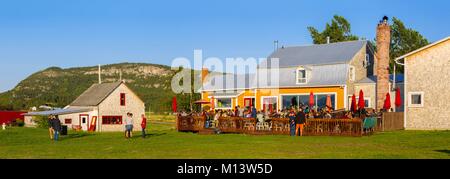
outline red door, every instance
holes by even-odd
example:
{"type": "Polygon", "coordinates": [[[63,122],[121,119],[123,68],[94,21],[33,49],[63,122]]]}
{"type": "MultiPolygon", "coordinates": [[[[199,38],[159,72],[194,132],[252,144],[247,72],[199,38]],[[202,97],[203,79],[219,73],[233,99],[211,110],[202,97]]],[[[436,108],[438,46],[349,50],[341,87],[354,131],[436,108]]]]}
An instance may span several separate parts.
{"type": "Polygon", "coordinates": [[[244,101],[244,107],[248,107],[253,106],[252,102],[252,98],[245,98],[244,101]]]}

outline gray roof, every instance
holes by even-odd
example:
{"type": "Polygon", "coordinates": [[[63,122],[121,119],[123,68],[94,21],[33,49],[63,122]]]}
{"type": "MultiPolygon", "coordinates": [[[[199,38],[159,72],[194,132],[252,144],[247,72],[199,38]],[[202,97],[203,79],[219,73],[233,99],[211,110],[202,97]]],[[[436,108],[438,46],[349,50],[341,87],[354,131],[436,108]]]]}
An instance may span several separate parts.
{"type": "Polygon", "coordinates": [[[88,112],[93,110],[93,108],[69,108],[65,109],[59,109],[46,111],[32,112],[30,112],[23,115],[27,116],[43,116],[56,115],[60,115],[76,113],[88,112]]]}
{"type": "Polygon", "coordinates": [[[203,90],[211,91],[214,90],[223,90],[259,88],[297,87],[324,86],[338,86],[345,85],[347,80],[349,63],[359,51],[367,46],[367,41],[350,41],[344,42],[307,46],[287,47],[279,49],[269,56],[268,60],[275,58],[279,58],[279,66],[275,69],[279,69],[279,76],[278,80],[266,82],[268,75],[260,69],[271,67],[270,63],[266,60],[262,62],[258,65],[258,79],[255,74],[239,75],[216,75],[205,84],[203,90]],[[296,84],[296,67],[303,66],[309,70],[309,78],[307,84],[296,84]],[[239,81],[237,82],[236,78],[245,79],[245,82],[239,81]]]}
{"type": "MultiPolygon", "coordinates": [[[[279,75],[278,82],[271,82],[273,83],[268,85],[260,83],[264,80],[258,80],[258,88],[273,87],[300,87],[323,86],[338,86],[345,85],[347,78],[348,64],[335,64],[333,65],[307,66],[305,66],[309,74],[310,74],[306,84],[297,84],[296,79],[296,70],[298,69],[293,67],[289,68],[279,68],[279,75]]],[[[266,76],[260,73],[259,76],[266,76]]]]}
{"type": "Polygon", "coordinates": [[[210,94],[210,96],[213,96],[217,98],[224,97],[235,97],[239,95],[244,91],[242,90],[237,90],[233,91],[215,91],[215,92],[210,94]]]}
{"type": "Polygon", "coordinates": [[[68,106],[96,106],[98,105],[107,97],[118,87],[123,83],[121,82],[116,82],[114,83],[110,83],[94,84],[83,93],[74,101],[68,106]]]}
{"type": "MultiPolygon", "coordinates": [[[[361,84],[365,83],[369,83],[376,84],[377,82],[377,76],[371,76],[367,77],[355,83],[361,84]]],[[[404,75],[402,74],[397,74],[396,77],[396,83],[403,83],[404,81],[404,75]]],[[[390,74],[389,77],[390,82],[393,82],[393,79],[394,75],[392,74],[390,74]]]]}
{"type": "Polygon", "coordinates": [[[270,70],[259,70],[257,75],[253,74],[241,75],[218,75],[214,76],[214,80],[209,80],[204,86],[203,90],[211,91],[218,90],[248,89],[255,88],[277,88],[300,87],[323,86],[338,86],[345,85],[347,78],[348,64],[329,64],[331,65],[308,66],[304,66],[308,70],[309,78],[306,84],[296,84],[296,67],[286,68],[280,68],[278,72],[278,78],[270,76],[269,72],[275,73],[270,70]],[[248,78],[246,83],[243,82],[239,83],[235,78],[233,84],[233,78],[237,77],[248,78]],[[215,79],[215,85],[212,85],[212,83],[215,79]]]}
{"type": "Polygon", "coordinates": [[[255,82],[255,75],[253,74],[220,74],[216,75],[211,75],[208,80],[203,86],[203,90],[215,90],[234,89],[248,89],[253,87],[255,82]]]}
{"type": "Polygon", "coordinates": [[[377,80],[377,77],[375,76],[371,76],[367,77],[361,80],[356,82],[358,84],[370,84],[368,83],[372,84],[376,84],[377,80]]]}
{"type": "MultiPolygon", "coordinates": [[[[307,46],[287,47],[281,48],[276,51],[269,56],[268,59],[277,58],[279,59],[279,68],[292,67],[296,67],[302,65],[320,65],[325,64],[346,63],[350,61],[356,54],[359,51],[367,45],[367,41],[351,41],[347,42],[344,42],[325,44],[307,46]]],[[[266,66],[270,66],[267,61],[263,61],[259,66],[261,68],[265,68],[266,66]]]]}

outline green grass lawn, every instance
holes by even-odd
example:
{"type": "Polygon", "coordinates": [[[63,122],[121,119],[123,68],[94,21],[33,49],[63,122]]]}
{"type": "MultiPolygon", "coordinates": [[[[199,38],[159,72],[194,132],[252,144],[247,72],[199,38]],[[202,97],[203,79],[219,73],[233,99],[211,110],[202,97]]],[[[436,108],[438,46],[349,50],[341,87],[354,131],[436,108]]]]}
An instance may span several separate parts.
{"type": "Polygon", "coordinates": [[[205,158],[209,159],[218,158],[239,158],[250,159],[285,158],[289,159],[302,158],[443,158],[450,159],[450,131],[406,131],[379,133],[369,137],[300,137],[278,136],[255,136],[231,134],[223,135],[201,135],[189,133],[180,133],[175,131],[173,125],[167,124],[150,124],[149,132],[150,136],[145,139],[140,138],[140,133],[136,132],[134,138],[130,140],[125,139],[122,133],[87,133],[81,132],[77,133],[70,131],[68,136],[64,136],[59,142],[49,141],[47,129],[27,128],[10,128],[5,131],[0,131],[0,158],[140,158],[148,158],[152,159],[159,158],[167,159],[178,158],[205,158]]]}

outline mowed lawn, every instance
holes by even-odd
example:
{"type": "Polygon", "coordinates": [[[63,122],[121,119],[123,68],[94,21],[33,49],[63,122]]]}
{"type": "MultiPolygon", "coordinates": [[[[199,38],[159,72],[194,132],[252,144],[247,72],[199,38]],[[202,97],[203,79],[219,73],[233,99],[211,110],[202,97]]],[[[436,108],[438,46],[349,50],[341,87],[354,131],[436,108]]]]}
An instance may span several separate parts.
{"type": "Polygon", "coordinates": [[[5,131],[0,131],[0,158],[114,158],[163,159],[183,158],[190,159],[240,158],[249,159],[273,159],[320,158],[439,158],[450,159],[450,131],[404,131],[380,133],[367,137],[300,137],[278,136],[256,136],[232,134],[220,135],[203,135],[176,132],[171,124],[159,124],[150,124],[148,131],[151,135],[145,139],[140,138],[140,133],[136,132],[134,138],[130,140],[125,139],[122,133],[86,133],[82,132],[76,133],[69,131],[69,136],[63,136],[59,142],[49,141],[47,129],[27,128],[10,128],[5,131]]]}

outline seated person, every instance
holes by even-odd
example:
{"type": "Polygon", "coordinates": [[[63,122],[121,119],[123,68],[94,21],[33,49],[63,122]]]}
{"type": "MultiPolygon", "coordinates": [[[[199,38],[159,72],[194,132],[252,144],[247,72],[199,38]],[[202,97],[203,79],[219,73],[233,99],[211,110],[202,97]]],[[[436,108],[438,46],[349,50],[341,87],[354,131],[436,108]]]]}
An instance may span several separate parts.
{"type": "Polygon", "coordinates": [[[257,122],[263,123],[264,121],[264,117],[263,113],[259,112],[257,114],[257,122]]]}

